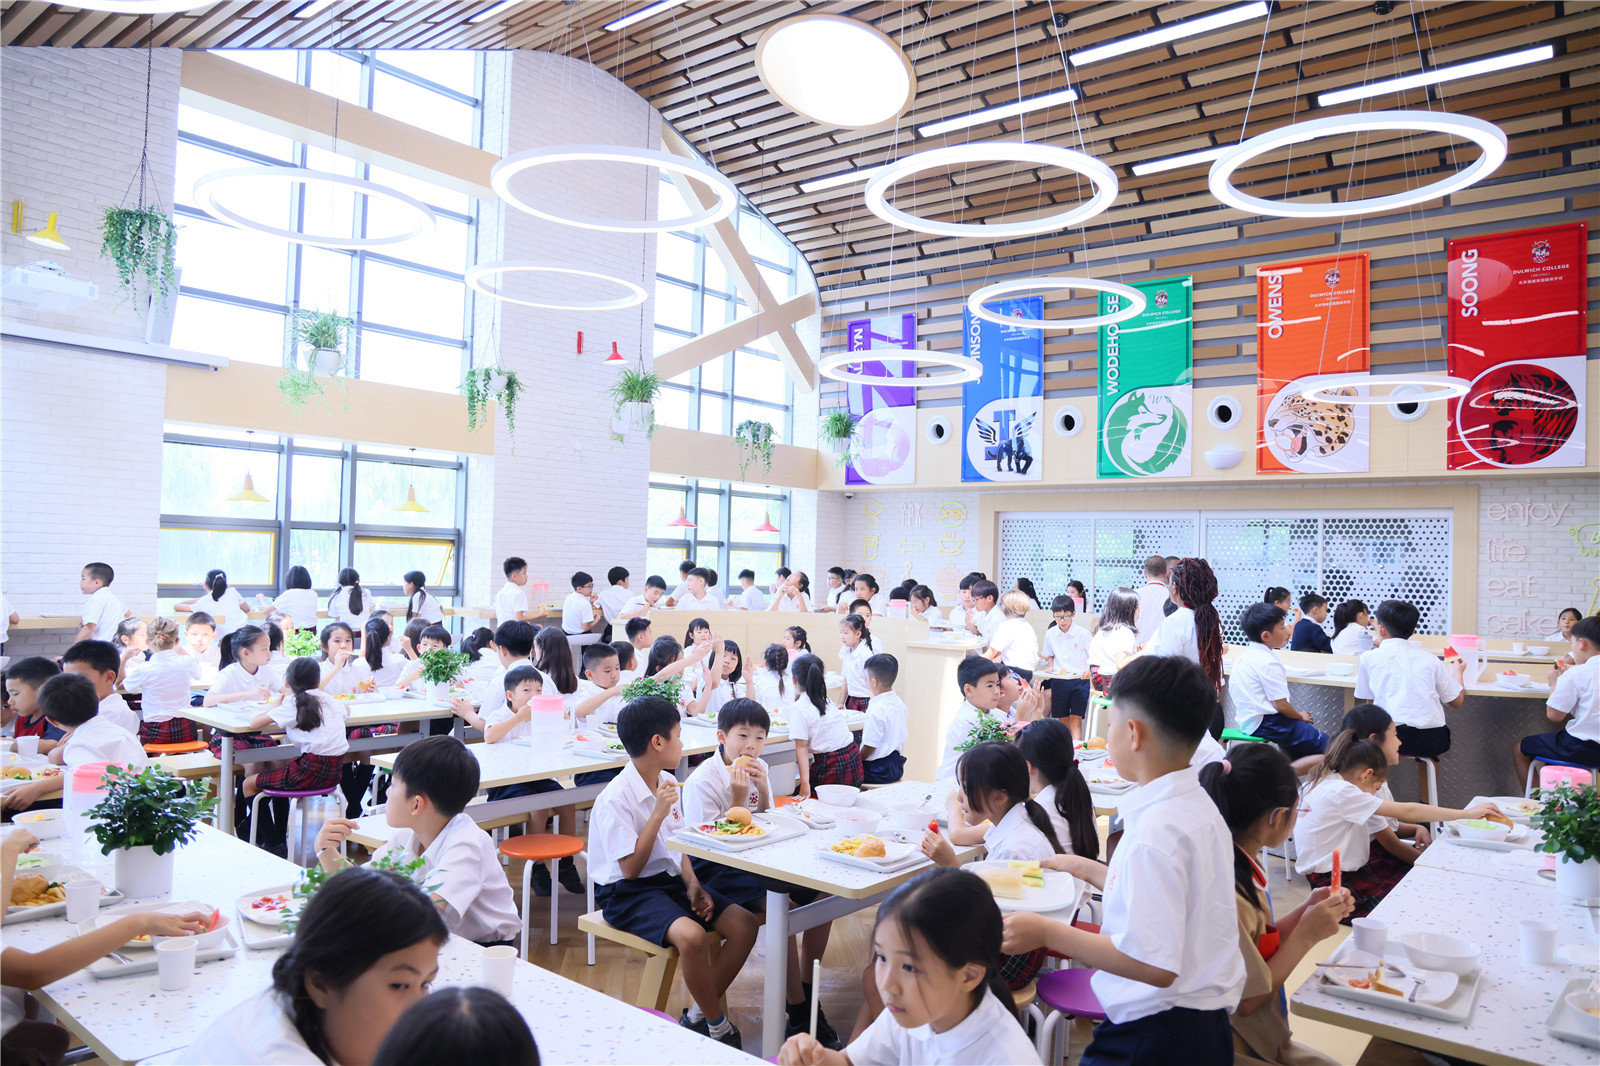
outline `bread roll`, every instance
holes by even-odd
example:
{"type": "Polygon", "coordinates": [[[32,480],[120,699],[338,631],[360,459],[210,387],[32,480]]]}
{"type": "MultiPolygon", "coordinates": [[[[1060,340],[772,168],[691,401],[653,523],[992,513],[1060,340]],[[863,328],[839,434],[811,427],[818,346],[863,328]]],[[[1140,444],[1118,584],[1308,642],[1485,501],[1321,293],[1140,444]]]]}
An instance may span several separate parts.
{"type": "Polygon", "coordinates": [[[740,806],[734,806],[727,811],[725,816],[726,820],[742,825],[750,825],[752,821],[752,816],[750,811],[746,807],[740,806]]]}
{"type": "Polygon", "coordinates": [[[879,838],[869,836],[855,849],[855,855],[866,858],[877,857],[884,857],[886,853],[884,843],[879,838]]]}

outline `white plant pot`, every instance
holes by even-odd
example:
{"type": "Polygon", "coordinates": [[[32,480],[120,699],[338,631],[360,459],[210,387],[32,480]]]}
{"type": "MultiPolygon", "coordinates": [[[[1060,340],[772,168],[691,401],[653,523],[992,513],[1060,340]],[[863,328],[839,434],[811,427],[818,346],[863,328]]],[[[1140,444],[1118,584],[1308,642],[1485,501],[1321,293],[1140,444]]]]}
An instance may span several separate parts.
{"type": "Polygon", "coordinates": [[[612,431],[629,443],[648,438],[648,431],[653,413],[653,404],[645,403],[624,403],[612,420],[612,431]]]}
{"type": "Polygon", "coordinates": [[[176,851],[157,856],[151,846],[141,846],[114,851],[115,872],[114,879],[117,890],[130,899],[163,896],[171,894],[176,851]]]}
{"type": "Polygon", "coordinates": [[[1600,897],[1600,859],[1591,858],[1580,863],[1571,862],[1564,856],[1558,856],[1556,867],[1556,888],[1558,893],[1565,897],[1576,900],[1588,900],[1600,897]]]}
{"type": "Polygon", "coordinates": [[[432,682],[427,684],[428,697],[432,700],[436,701],[445,702],[449,701],[449,682],[432,682]]]}
{"type": "Polygon", "coordinates": [[[337,349],[314,349],[307,354],[308,370],[314,374],[321,375],[332,375],[341,367],[343,356],[337,349]]]}

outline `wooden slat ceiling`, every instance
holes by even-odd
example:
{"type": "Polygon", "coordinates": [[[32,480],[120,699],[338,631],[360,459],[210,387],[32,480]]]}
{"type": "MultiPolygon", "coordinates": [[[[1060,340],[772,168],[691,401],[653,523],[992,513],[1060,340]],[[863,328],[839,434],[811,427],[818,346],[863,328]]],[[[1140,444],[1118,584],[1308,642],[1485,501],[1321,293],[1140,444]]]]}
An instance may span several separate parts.
{"type": "MultiPolygon", "coordinates": [[[[10,0],[0,10],[0,40],[9,45],[223,48],[524,48],[554,51],[591,61],[636,89],[793,239],[816,273],[826,309],[825,347],[832,347],[841,314],[917,301],[936,318],[949,315],[958,293],[937,290],[1071,264],[1123,274],[1194,266],[1200,281],[1220,239],[1237,255],[1281,255],[1321,244],[1302,219],[1256,219],[1220,205],[1207,193],[1205,165],[1134,178],[1131,164],[1218,145],[1310,116],[1399,107],[1453,111],[1494,121],[1509,134],[1511,157],[1495,179],[1528,194],[1583,187],[1572,171],[1594,168],[1600,132],[1600,2],[1362,2],[1282,0],[1272,17],[1138,51],[1068,72],[1064,56],[1073,51],[1230,6],[1238,0],[875,3],[705,0],[682,4],[616,33],[602,26],[644,2],[523,2],[479,24],[467,21],[492,1],[337,3],[305,19],[292,17],[306,0],[262,0],[204,5],[182,14],[137,17],[76,10],[68,5],[10,0]],[[928,236],[890,227],[864,210],[859,185],[803,194],[798,183],[945,144],[1024,139],[1087,150],[1116,169],[1122,192],[1112,209],[1080,229],[997,244],[928,236]],[[822,127],[796,115],[762,88],[753,67],[755,45],[764,27],[808,9],[842,14],[870,23],[900,43],[915,65],[919,89],[911,110],[892,127],[861,131],[822,127]],[[1543,43],[1555,44],[1556,59],[1537,65],[1332,108],[1316,108],[1314,94],[1543,43]],[[927,139],[915,126],[1070,85],[1083,95],[1078,103],[927,139]]],[[[1274,155],[1239,175],[1242,186],[1261,195],[1300,195],[1332,200],[1381,194],[1428,181],[1472,159],[1441,137],[1379,135],[1364,139],[1358,151],[1330,140],[1274,155]]],[[[897,205],[933,217],[976,221],[1077,202],[1085,191],[1075,176],[1036,167],[980,164],[963,170],[933,171],[898,187],[897,205]]],[[[1050,346],[1065,353],[1093,345],[1063,338],[1050,346]]],[[[1381,215],[1358,220],[1375,235],[1386,233],[1381,215]]],[[[1593,207],[1593,193],[1577,193],[1572,208],[1593,207]]],[[[1436,285],[1411,297],[1437,298],[1436,285]]]]}

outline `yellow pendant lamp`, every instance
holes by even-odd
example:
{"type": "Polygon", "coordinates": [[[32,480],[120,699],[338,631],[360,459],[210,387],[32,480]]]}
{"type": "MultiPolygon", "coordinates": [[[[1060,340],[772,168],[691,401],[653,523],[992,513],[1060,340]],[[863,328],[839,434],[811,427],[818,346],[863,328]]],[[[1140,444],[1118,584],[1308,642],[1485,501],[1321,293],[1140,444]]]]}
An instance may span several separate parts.
{"type": "Polygon", "coordinates": [[[62,238],[57,228],[58,213],[49,212],[45,227],[27,236],[26,240],[37,245],[56,250],[70,250],[70,246],[62,238]]]}
{"type": "MultiPolygon", "coordinates": [[[[397,512],[430,513],[429,509],[422,505],[416,498],[414,484],[408,483],[407,497],[405,501],[393,509],[397,512]]],[[[413,466],[415,448],[410,448],[413,466]]]]}
{"type": "MultiPolygon", "coordinates": [[[[256,491],[251,473],[246,470],[240,489],[226,499],[231,502],[271,503],[269,499],[256,491]]],[[[253,431],[247,431],[247,452],[253,452],[253,431]]],[[[55,216],[51,215],[51,226],[53,226],[55,216]]]]}

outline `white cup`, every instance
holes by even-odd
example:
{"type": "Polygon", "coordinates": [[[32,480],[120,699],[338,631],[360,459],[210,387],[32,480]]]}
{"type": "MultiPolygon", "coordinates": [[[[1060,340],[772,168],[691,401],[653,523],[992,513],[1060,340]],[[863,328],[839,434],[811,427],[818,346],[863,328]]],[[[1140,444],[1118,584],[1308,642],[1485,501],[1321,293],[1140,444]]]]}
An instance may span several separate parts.
{"type": "Polygon", "coordinates": [[[31,758],[37,756],[40,738],[36,736],[22,736],[15,738],[16,751],[19,757],[31,758]]]}
{"type": "Polygon", "coordinates": [[[484,948],[482,954],[481,985],[508,997],[512,994],[516,964],[518,960],[518,953],[516,947],[505,945],[484,948]]]}
{"type": "Polygon", "coordinates": [[[81,923],[90,920],[97,912],[102,889],[100,882],[90,879],[67,881],[64,887],[65,901],[65,918],[70,923],[81,923]]]}
{"type": "Polygon", "coordinates": [[[1380,957],[1385,949],[1387,941],[1387,924],[1382,921],[1364,917],[1352,920],[1353,937],[1356,949],[1380,957]]]}
{"type": "Polygon", "coordinates": [[[175,991],[185,989],[191,984],[195,965],[196,941],[191,937],[159,941],[155,946],[160,988],[164,991],[175,991]]]}
{"type": "Polygon", "coordinates": [[[1557,928],[1554,924],[1538,920],[1524,919],[1519,922],[1522,960],[1528,965],[1545,966],[1554,965],[1557,935],[1557,928]]]}
{"type": "Polygon", "coordinates": [[[1513,642],[1511,649],[1513,655],[1521,655],[1525,654],[1525,645],[1520,642],[1513,642]]]}

